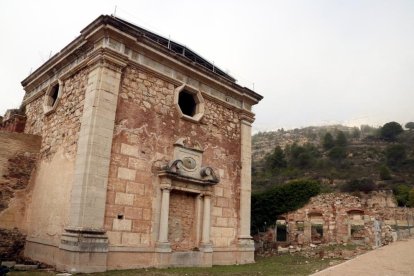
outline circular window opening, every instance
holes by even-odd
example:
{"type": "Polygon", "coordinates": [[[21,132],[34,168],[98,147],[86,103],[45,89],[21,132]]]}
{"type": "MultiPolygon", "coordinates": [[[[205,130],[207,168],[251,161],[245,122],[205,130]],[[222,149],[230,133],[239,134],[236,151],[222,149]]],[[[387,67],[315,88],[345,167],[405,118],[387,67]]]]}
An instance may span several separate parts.
{"type": "Polygon", "coordinates": [[[179,93],[179,97],[178,104],[183,114],[191,117],[195,115],[196,111],[197,104],[193,94],[192,94],[185,90],[184,90],[179,93]]]}

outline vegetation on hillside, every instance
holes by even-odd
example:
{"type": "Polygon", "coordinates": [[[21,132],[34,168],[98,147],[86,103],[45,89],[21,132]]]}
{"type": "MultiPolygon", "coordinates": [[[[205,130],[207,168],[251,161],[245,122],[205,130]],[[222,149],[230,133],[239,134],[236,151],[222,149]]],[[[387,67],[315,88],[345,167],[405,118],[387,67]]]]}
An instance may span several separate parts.
{"type": "Polygon", "coordinates": [[[296,179],[306,178],[321,182],[323,188],[346,192],[368,192],[380,189],[393,189],[400,206],[414,206],[414,123],[410,122],[404,126],[409,130],[404,130],[398,122],[390,122],[379,128],[364,125],[359,128],[349,128],[341,126],[321,127],[312,127],[290,131],[280,130],[273,132],[256,134],[253,138],[253,156],[252,177],[253,192],[269,196],[275,187],[296,179]],[[270,149],[261,150],[267,146],[274,146],[270,149]]]}

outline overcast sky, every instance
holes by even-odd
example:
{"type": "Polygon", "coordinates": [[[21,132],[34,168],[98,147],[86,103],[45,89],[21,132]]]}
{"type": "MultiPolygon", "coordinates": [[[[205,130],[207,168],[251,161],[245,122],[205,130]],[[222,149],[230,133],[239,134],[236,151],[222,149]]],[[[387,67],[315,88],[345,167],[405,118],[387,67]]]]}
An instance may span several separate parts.
{"type": "Polygon", "coordinates": [[[255,131],[338,123],[358,126],[362,124],[381,125],[390,121],[397,121],[403,124],[414,119],[414,1],[382,0],[360,1],[347,0],[341,1],[328,0],[242,1],[211,0],[199,1],[154,0],[112,1],[42,1],[2,0],[0,4],[0,80],[0,115],[10,108],[19,106],[24,93],[20,82],[45,61],[79,35],[79,31],[101,14],[113,14],[117,5],[116,15],[185,45],[189,47],[237,79],[239,84],[253,89],[265,97],[254,110],[256,114],[255,131]]]}

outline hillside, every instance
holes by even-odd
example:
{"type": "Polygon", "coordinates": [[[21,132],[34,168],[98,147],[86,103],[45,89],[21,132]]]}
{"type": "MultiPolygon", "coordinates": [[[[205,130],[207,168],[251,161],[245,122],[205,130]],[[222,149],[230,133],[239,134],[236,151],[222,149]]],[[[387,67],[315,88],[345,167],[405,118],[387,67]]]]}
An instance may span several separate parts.
{"type": "MultiPolygon", "coordinates": [[[[334,126],[312,127],[290,130],[280,130],[272,132],[262,132],[253,136],[252,153],[252,179],[253,191],[263,191],[273,186],[281,184],[293,179],[306,178],[317,180],[325,185],[325,189],[351,192],[356,190],[363,191],[382,189],[393,189],[398,198],[399,189],[405,189],[406,195],[414,184],[414,131],[405,130],[391,139],[386,139],[381,136],[381,128],[376,128],[365,126],[358,128],[352,128],[339,125],[334,126]]],[[[400,204],[405,204],[408,199],[401,199],[400,204]]]]}

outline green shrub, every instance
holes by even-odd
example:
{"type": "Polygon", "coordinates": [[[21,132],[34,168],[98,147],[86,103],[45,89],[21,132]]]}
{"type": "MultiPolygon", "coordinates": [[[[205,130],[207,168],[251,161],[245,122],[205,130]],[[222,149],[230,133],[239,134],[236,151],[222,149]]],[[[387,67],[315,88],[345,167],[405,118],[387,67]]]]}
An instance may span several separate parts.
{"type": "Polygon", "coordinates": [[[316,196],[320,191],[320,183],[312,180],[301,179],[303,180],[295,180],[279,186],[273,187],[261,193],[256,193],[252,195],[251,210],[252,231],[255,232],[259,229],[262,229],[265,223],[268,225],[272,225],[278,216],[287,212],[295,210],[305,205],[311,197],[316,196]]]}
{"type": "Polygon", "coordinates": [[[329,158],[334,161],[339,161],[344,159],[345,157],[346,159],[346,149],[344,147],[336,146],[330,150],[328,154],[329,158]]]}
{"type": "Polygon", "coordinates": [[[408,206],[409,204],[410,197],[410,193],[412,189],[411,187],[405,184],[401,184],[397,185],[393,188],[393,192],[397,201],[399,207],[400,206],[408,206]]]}
{"type": "Polygon", "coordinates": [[[380,179],[383,180],[389,180],[393,177],[391,177],[391,173],[389,169],[386,165],[381,165],[379,171],[380,175],[380,179]]]}
{"type": "Polygon", "coordinates": [[[386,152],[385,152],[387,164],[388,165],[392,167],[396,167],[402,164],[403,164],[407,157],[406,150],[405,146],[400,144],[394,144],[396,145],[391,145],[386,148],[386,152]]]}

